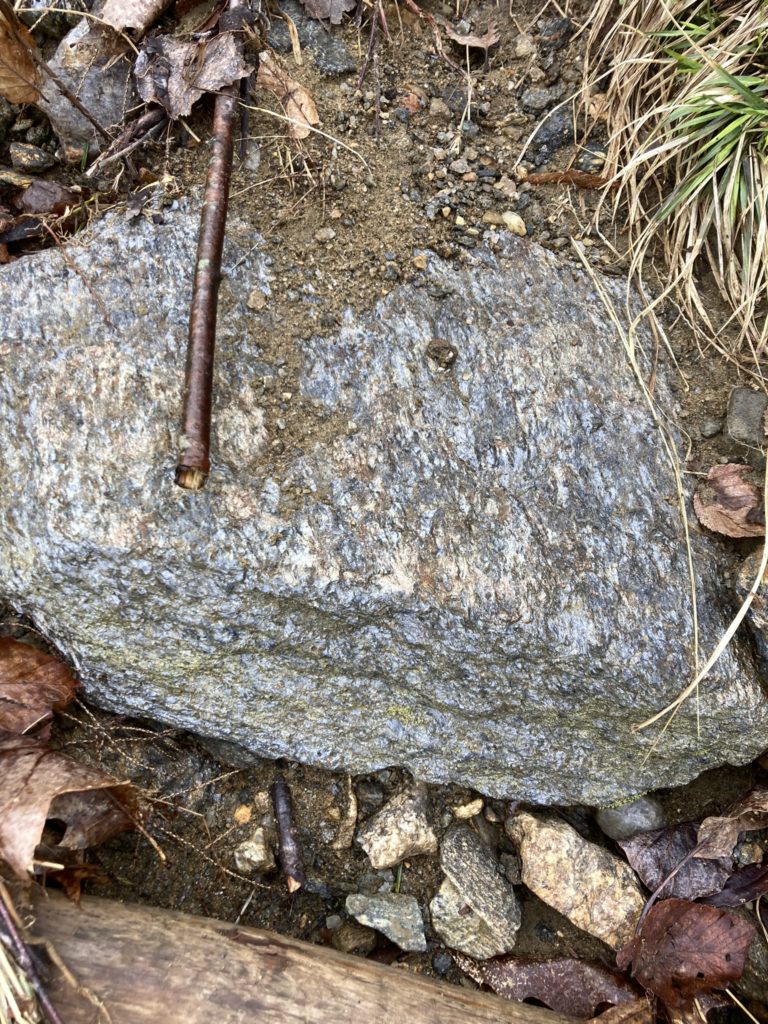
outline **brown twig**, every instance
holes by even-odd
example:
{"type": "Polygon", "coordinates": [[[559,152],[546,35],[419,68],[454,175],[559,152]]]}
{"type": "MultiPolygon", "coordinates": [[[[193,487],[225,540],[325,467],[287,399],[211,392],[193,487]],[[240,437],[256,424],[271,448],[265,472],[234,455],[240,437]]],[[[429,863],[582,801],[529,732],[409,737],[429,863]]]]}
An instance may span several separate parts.
{"type": "MultiPolygon", "coordinates": [[[[203,487],[210,470],[210,434],[212,399],[213,367],[220,272],[233,158],[233,127],[239,92],[239,84],[235,83],[221,90],[215,101],[212,132],[212,153],[207,175],[202,208],[190,315],[184,401],[182,417],[182,451],[176,468],[175,483],[184,489],[197,490],[203,487]]],[[[234,11],[242,6],[244,0],[229,0],[228,11],[234,11]]]]}
{"type": "Polygon", "coordinates": [[[118,137],[113,140],[111,145],[96,158],[86,173],[86,177],[91,177],[99,170],[114,162],[123,158],[156,134],[164,127],[168,120],[166,113],[160,106],[149,109],[125,128],[118,137]]]}
{"type": "Polygon", "coordinates": [[[278,831],[278,840],[281,865],[286,878],[288,891],[293,894],[304,885],[306,881],[302,859],[297,837],[297,832],[293,818],[291,795],[286,780],[279,776],[273,784],[271,792],[278,831]]]}
{"type": "Polygon", "coordinates": [[[0,925],[7,938],[9,947],[18,963],[32,986],[42,1009],[51,1024],[63,1024],[62,1020],[49,998],[44,985],[41,979],[29,947],[23,938],[15,920],[16,915],[10,895],[5,885],[0,880],[0,925]]]}

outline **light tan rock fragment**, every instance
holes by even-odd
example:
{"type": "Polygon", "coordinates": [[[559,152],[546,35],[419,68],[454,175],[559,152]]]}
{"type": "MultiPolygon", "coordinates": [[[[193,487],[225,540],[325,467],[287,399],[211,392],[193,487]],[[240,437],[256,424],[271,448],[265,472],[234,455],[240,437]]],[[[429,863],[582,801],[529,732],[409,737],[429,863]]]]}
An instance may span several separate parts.
{"type": "Polygon", "coordinates": [[[634,873],[626,863],[605,849],[585,840],[567,823],[555,817],[522,812],[506,821],[506,832],[518,845],[522,863],[522,882],[546,903],[555,908],[579,928],[599,938],[613,948],[619,948],[631,938],[645,902],[645,898],[634,873]]]}
{"type": "Polygon", "coordinates": [[[437,838],[429,822],[428,815],[426,787],[422,784],[415,784],[398,794],[366,822],[359,832],[358,841],[368,855],[372,865],[377,870],[393,867],[408,857],[435,853],[438,848],[437,838]]]}

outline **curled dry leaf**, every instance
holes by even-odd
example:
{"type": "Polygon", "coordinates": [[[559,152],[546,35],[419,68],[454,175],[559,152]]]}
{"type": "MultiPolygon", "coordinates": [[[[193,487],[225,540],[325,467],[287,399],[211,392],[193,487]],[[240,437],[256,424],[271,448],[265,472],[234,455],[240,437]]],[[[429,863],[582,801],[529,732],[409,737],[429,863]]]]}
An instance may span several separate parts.
{"type": "Polygon", "coordinates": [[[19,19],[8,0],[0,0],[0,95],[13,104],[34,103],[39,99],[36,47],[31,35],[28,30],[19,19]]]}
{"type": "Polygon", "coordinates": [[[719,907],[737,907],[757,899],[768,892],[768,864],[748,864],[733,873],[720,892],[714,894],[701,901],[709,905],[719,907]]]}
{"type": "Polygon", "coordinates": [[[13,739],[0,744],[0,857],[22,879],[32,870],[35,849],[40,841],[47,818],[54,817],[67,827],[60,844],[66,848],[82,849],[131,827],[135,818],[135,793],[130,785],[116,782],[96,769],[76,763],[72,759],[33,740],[13,739]]]}
{"type": "Polygon", "coordinates": [[[308,17],[323,21],[327,20],[334,25],[340,24],[344,14],[354,9],[356,5],[356,0],[302,0],[308,17]]]}
{"type": "Polygon", "coordinates": [[[756,787],[747,793],[723,816],[714,816],[704,819],[699,829],[697,856],[703,858],[714,858],[730,856],[742,832],[751,831],[768,827],[768,787],[756,787]]]}
{"type": "Polygon", "coordinates": [[[34,647],[9,638],[0,638],[0,730],[7,733],[21,735],[49,721],[54,710],[61,710],[73,699],[78,683],[71,669],[61,660],[34,647]]]}
{"type": "Polygon", "coordinates": [[[160,16],[166,8],[170,6],[172,0],[107,0],[101,12],[101,18],[114,29],[121,31],[128,29],[136,31],[139,35],[143,35],[160,16]]]}
{"type": "Polygon", "coordinates": [[[487,50],[498,43],[500,38],[498,27],[495,21],[491,19],[485,32],[481,34],[475,33],[460,33],[448,22],[443,22],[443,27],[446,34],[452,41],[462,46],[487,50]]]}
{"type": "Polygon", "coordinates": [[[617,964],[622,969],[631,968],[631,974],[648,991],[657,996],[671,1008],[686,1009],[699,994],[712,989],[723,989],[740,978],[743,972],[747,951],[754,935],[754,927],[743,919],[718,908],[679,899],[670,899],[654,905],[642,922],[639,933],[617,953],[617,964]]]}
{"type": "Polygon", "coordinates": [[[293,80],[274,54],[265,51],[260,54],[257,78],[257,84],[272,93],[278,100],[283,108],[285,114],[291,121],[290,135],[297,139],[305,138],[310,134],[311,126],[317,125],[321,121],[313,98],[305,88],[293,80]]]}
{"type": "Polygon", "coordinates": [[[500,996],[519,1002],[534,999],[557,1012],[584,1019],[594,1017],[602,1007],[633,1003],[638,1000],[639,990],[624,977],[598,963],[590,963],[568,958],[542,960],[508,955],[484,961],[478,961],[462,953],[452,950],[452,956],[457,965],[478,984],[485,984],[500,996]]]}
{"type": "Polygon", "coordinates": [[[140,97],[147,103],[156,103],[162,106],[172,119],[190,114],[193,105],[205,92],[215,92],[249,75],[253,69],[244,61],[242,39],[237,33],[222,32],[209,40],[201,42],[185,42],[166,36],[148,38],[135,62],[134,73],[140,97]]]}
{"type": "Polygon", "coordinates": [[[695,511],[700,523],[709,530],[733,538],[765,536],[765,510],[761,508],[761,495],[746,477],[753,471],[749,466],[729,463],[712,467],[708,472],[706,482],[699,487],[694,496],[693,502],[695,511]]]}
{"type": "Polygon", "coordinates": [[[689,822],[683,824],[637,834],[631,838],[618,841],[632,867],[649,890],[654,893],[677,867],[682,864],[659,894],[661,898],[677,897],[692,900],[718,892],[726,882],[732,869],[732,858],[700,859],[691,855],[698,845],[698,827],[696,823],[689,822]]]}

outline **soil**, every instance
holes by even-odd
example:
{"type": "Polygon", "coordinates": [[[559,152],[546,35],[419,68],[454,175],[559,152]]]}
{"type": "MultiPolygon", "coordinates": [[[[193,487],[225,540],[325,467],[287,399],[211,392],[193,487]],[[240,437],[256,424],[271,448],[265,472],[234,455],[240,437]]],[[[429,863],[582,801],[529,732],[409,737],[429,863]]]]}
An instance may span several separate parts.
{"type": "MultiPolygon", "coordinates": [[[[578,92],[583,72],[579,27],[588,4],[516,0],[510,11],[486,0],[469,0],[461,6],[427,2],[424,8],[482,33],[492,21],[498,24],[500,43],[488,54],[472,51],[468,74],[448,65],[435,51],[430,30],[407,6],[385,5],[390,41],[380,31],[375,59],[364,75],[324,76],[306,49],[302,66],[285,57],[292,75],[313,95],[322,119],[322,133],[298,142],[287,137],[283,121],[256,110],[251,112],[246,159],[235,168],[230,205],[257,226],[272,257],[272,294],[253,296],[253,319],[246,327],[277,376],[259,381],[270,430],[280,434],[273,453],[278,459],[323,429],[295,395],[302,340],[339,323],[344,309],[361,310],[423,269],[420,252],[427,248],[459,262],[478,244],[493,246],[507,214],[518,214],[532,243],[542,244],[577,262],[573,242],[582,246],[588,261],[603,273],[622,273],[621,226],[606,205],[601,222],[594,222],[600,193],[560,184],[533,186],[519,173],[576,167],[599,172],[602,126],[578,146],[558,110],[526,150],[525,145],[545,113],[578,92]],[[308,293],[318,298],[313,319],[298,298],[308,293]]],[[[61,717],[57,741],[69,752],[139,786],[151,810],[146,826],[162,855],[139,833],[125,833],[89,854],[104,871],[104,881],[88,884],[94,893],[265,927],[315,942],[332,943],[347,894],[383,886],[414,894],[425,908],[441,882],[438,858],[415,858],[398,872],[373,872],[360,846],[333,847],[348,808],[349,779],[296,764],[257,761],[239,751],[149,723],[117,718],[80,704],[61,717]],[[291,897],[279,875],[254,879],[234,869],[234,852],[268,811],[269,786],[279,773],[290,783],[309,882],[291,897]]],[[[706,439],[700,429],[710,420],[724,421],[730,388],[747,380],[734,364],[701,349],[680,322],[669,329],[681,375],[676,376],[681,426],[690,444],[688,470],[699,474],[718,461],[747,460],[762,470],[759,453],[729,439],[723,430],[706,439]]],[[[187,132],[134,158],[138,180],[149,183],[147,215],[178,194],[194,192],[204,181],[208,148],[193,141],[209,137],[210,103],[201,102],[187,132]]],[[[551,956],[558,953],[612,962],[608,948],[586,936],[533,896],[526,896],[518,952],[551,956]]],[[[671,824],[720,810],[764,773],[758,766],[712,771],[687,788],[660,794],[671,824]]],[[[445,956],[430,930],[427,954],[404,954],[379,936],[375,957],[468,984],[445,956]]],[[[353,779],[362,822],[401,786],[404,775],[397,768],[353,779]]],[[[505,808],[488,800],[475,824],[501,852],[514,853],[501,827],[505,808]]],[[[361,66],[369,43],[370,23],[349,21],[333,30],[361,66]]],[[[438,830],[453,821],[451,808],[472,795],[456,789],[432,787],[430,797],[438,830]]],[[[587,809],[570,809],[569,818],[594,839],[598,832],[587,809]]],[[[466,67],[467,51],[446,41],[451,60],[466,67]]],[[[735,565],[751,546],[711,540],[731,550],[735,565]]],[[[5,618],[5,631],[34,640],[25,627],[5,618]]],[[[78,180],[79,171],[58,169],[48,176],[78,180]]],[[[273,107],[272,97],[257,95],[258,107],[273,107]]],[[[103,181],[110,195],[122,184],[103,181]]]]}

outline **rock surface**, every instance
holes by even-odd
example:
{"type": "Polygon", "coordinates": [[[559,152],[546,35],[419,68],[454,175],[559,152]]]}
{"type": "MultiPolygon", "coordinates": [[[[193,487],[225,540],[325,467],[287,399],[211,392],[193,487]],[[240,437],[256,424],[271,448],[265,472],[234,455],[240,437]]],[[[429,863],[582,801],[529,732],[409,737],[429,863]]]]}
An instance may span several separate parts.
{"type": "Polygon", "coordinates": [[[412,896],[397,894],[369,895],[353,894],[347,897],[346,910],[362,924],[381,932],[402,949],[407,951],[422,952],[426,950],[426,942],[423,923],[417,900],[412,896]]]}
{"type": "MultiPolygon", "coordinates": [[[[631,725],[666,705],[690,676],[691,623],[685,550],[667,461],[615,333],[587,277],[523,239],[507,238],[497,256],[479,248],[460,269],[430,257],[419,284],[400,285],[367,316],[347,315],[337,332],[309,335],[323,305],[308,297],[306,339],[284,338],[299,369],[283,410],[266,402],[267,382],[280,388],[274,338],[281,323],[246,306],[254,287],[271,296],[268,262],[255,243],[253,226],[233,215],[229,223],[217,346],[212,475],[204,493],[183,493],[173,483],[197,215],[194,204],[167,212],[164,225],[112,214],[66,246],[79,275],[55,248],[0,268],[4,308],[0,394],[0,592],[76,662],[91,700],[121,712],[139,714],[246,746],[256,753],[360,772],[401,764],[425,781],[454,781],[494,797],[600,805],[687,780],[711,765],[747,761],[763,749],[768,717],[748,646],[735,640],[700,689],[701,739],[697,738],[695,702],[685,705],[646,764],[653,732],[631,733],[631,725]],[[426,356],[436,338],[449,342],[458,355],[447,369],[426,356]],[[109,312],[108,325],[92,296],[94,289],[109,312]]],[[[702,652],[713,649],[731,612],[717,605],[718,569],[710,550],[697,550],[702,652]]]]}
{"type": "Polygon", "coordinates": [[[446,945],[478,959],[484,959],[510,952],[514,947],[521,920],[521,910],[512,886],[499,875],[497,863],[490,850],[469,827],[460,826],[450,829],[445,835],[441,848],[441,866],[447,877],[429,906],[433,927],[446,945]]]}
{"type": "Polygon", "coordinates": [[[380,870],[393,867],[408,857],[435,853],[438,847],[437,838],[429,822],[426,786],[416,783],[394,797],[375,815],[362,826],[358,835],[358,841],[367,854],[374,869],[380,870]]]}
{"type": "Polygon", "coordinates": [[[553,815],[539,815],[523,812],[507,820],[506,828],[509,835],[518,845],[522,866],[522,882],[542,900],[556,909],[578,927],[616,949],[631,939],[646,900],[634,873],[627,863],[605,849],[584,839],[570,825],[553,815]]]}
{"type": "Polygon", "coordinates": [[[614,840],[627,839],[639,833],[659,829],[664,825],[664,813],[662,805],[652,797],[644,796],[634,801],[614,807],[601,809],[596,816],[597,823],[604,833],[614,840]]]}

